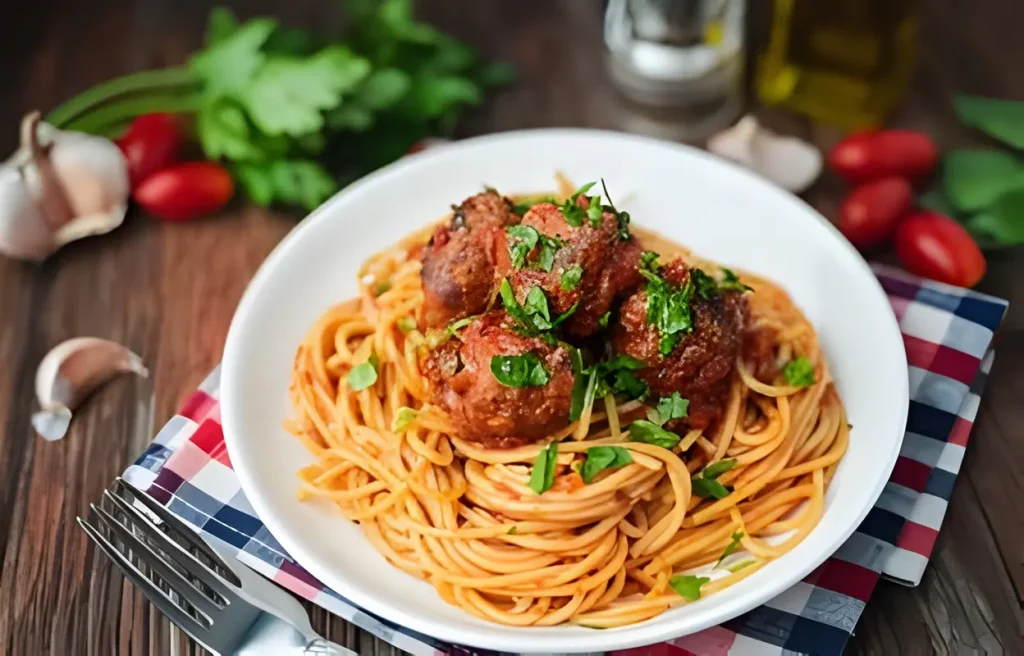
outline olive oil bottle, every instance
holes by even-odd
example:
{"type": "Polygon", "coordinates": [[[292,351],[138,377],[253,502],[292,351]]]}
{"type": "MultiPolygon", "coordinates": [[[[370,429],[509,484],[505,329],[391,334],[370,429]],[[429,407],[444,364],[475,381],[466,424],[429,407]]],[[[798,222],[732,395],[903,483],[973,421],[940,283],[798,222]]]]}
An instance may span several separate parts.
{"type": "Polygon", "coordinates": [[[877,127],[886,119],[906,92],[915,65],[918,22],[916,0],[774,0],[768,43],[758,55],[755,82],[758,97],[764,104],[785,106],[823,122],[847,129],[877,127]]]}

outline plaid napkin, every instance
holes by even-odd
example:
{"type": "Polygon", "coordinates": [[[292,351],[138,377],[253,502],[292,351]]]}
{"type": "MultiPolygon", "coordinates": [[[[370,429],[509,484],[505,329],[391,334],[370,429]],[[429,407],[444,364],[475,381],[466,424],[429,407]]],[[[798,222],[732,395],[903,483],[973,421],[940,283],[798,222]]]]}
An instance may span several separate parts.
{"type": "MultiPolygon", "coordinates": [[[[993,358],[991,341],[1007,307],[1006,301],[916,278],[887,267],[874,269],[899,319],[908,356],[911,399],[906,433],[901,454],[885,490],[855,534],[828,560],[798,584],[762,606],[719,626],[656,646],[615,652],[614,656],[653,654],[657,656],[729,656],[802,653],[839,656],[881,575],[907,585],[918,585],[935,544],[979,404],[979,397],[993,358]]],[[[203,535],[237,554],[238,559],[288,589],[410,653],[420,656],[484,653],[446,644],[369,614],[325,586],[294,562],[259,520],[239,486],[224,444],[217,399],[219,376],[215,370],[165,426],[142,456],[125,472],[125,478],[168,507],[203,535]]]]}

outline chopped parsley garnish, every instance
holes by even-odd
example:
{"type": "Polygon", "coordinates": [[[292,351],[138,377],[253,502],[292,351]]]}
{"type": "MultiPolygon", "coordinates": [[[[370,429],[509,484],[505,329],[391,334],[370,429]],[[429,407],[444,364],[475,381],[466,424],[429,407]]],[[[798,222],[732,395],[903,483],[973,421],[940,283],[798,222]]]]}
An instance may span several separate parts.
{"type": "Polygon", "coordinates": [[[603,329],[603,328],[607,328],[610,319],[611,311],[608,311],[601,316],[598,321],[598,326],[603,329]]]}
{"type": "Polygon", "coordinates": [[[674,575],[669,580],[669,585],[682,597],[690,601],[695,601],[699,599],[701,595],[701,587],[710,581],[710,577],[700,577],[693,575],[674,575]]]}
{"type": "Polygon", "coordinates": [[[708,275],[704,271],[694,268],[689,271],[690,278],[692,279],[697,294],[706,300],[711,300],[718,296],[719,292],[719,287],[715,279],[708,275]]]}
{"type": "Polygon", "coordinates": [[[700,474],[691,477],[693,493],[703,498],[722,499],[729,495],[733,489],[724,485],[717,480],[719,476],[735,467],[738,462],[734,459],[724,459],[708,465],[700,474]]]}
{"type": "Polygon", "coordinates": [[[731,573],[736,573],[750,566],[755,564],[757,561],[753,559],[748,559],[732,565],[727,568],[731,573]]]}
{"type": "Polygon", "coordinates": [[[584,483],[589,485],[598,473],[606,469],[623,467],[633,462],[630,452],[623,447],[613,446],[596,446],[588,449],[586,459],[579,472],[584,483]]]}
{"type": "Polygon", "coordinates": [[[551,320],[547,299],[540,287],[534,287],[530,289],[523,305],[519,304],[508,280],[504,279],[501,284],[499,290],[504,309],[515,320],[521,332],[527,336],[536,337],[545,337],[547,332],[558,326],[570,317],[578,309],[579,302],[575,303],[564,313],[551,320]]]}
{"type": "Polygon", "coordinates": [[[396,324],[400,331],[404,333],[408,333],[417,328],[416,319],[410,316],[405,317],[402,317],[397,320],[396,324]]]}
{"type": "Polygon", "coordinates": [[[375,284],[374,291],[376,296],[379,296],[390,290],[392,287],[392,283],[389,281],[380,281],[375,284]]]}
{"type": "Polygon", "coordinates": [[[713,569],[717,568],[724,560],[726,558],[740,549],[741,540],[744,536],[744,532],[737,532],[732,534],[730,543],[726,547],[715,564],[713,569]]]}
{"type": "Polygon", "coordinates": [[[490,369],[494,378],[503,385],[516,388],[545,386],[550,380],[551,376],[540,359],[534,354],[529,352],[520,355],[502,356],[493,356],[490,363],[490,369]]]}
{"type": "Polygon", "coordinates": [[[377,381],[379,360],[375,353],[371,353],[367,361],[352,368],[349,373],[347,379],[349,388],[355,391],[360,391],[366,389],[374,384],[377,381]]]}
{"type": "Polygon", "coordinates": [[[538,253],[535,259],[535,267],[549,273],[553,267],[555,255],[559,249],[565,245],[564,241],[544,235],[531,226],[517,225],[507,228],[508,238],[508,246],[511,262],[514,269],[521,269],[527,264],[530,254],[539,245],[538,253]]]}
{"type": "Polygon", "coordinates": [[[656,326],[660,334],[659,353],[663,356],[668,355],[674,348],[683,334],[692,332],[693,328],[690,307],[690,302],[693,291],[693,276],[689,276],[686,284],[681,288],[669,284],[660,274],[660,267],[657,263],[658,254],[646,251],[641,257],[639,271],[648,281],[645,287],[647,298],[647,322],[656,326]]]}
{"type": "Polygon", "coordinates": [[[553,442],[540,451],[536,457],[534,463],[529,480],[528,485],[535,493],[539,495],[553,487],[557,462],[558,442],[553,442]]]}
{"type": "Polygon", "coordinates": [[[648,418],[651,422],[661,425],[673,419],[682,418],[687,417],[689,401],[681,396],[678,392],[674,392],[670,397],[661,397],[655,409],[654,407],[648,411],[648,418]]]}
{"type": "Polygon", "coordinates": [[[718,283],[719,288],[726,291],[740,291],[738,292],[752,291],[753,288],[740,282],[738,277],[732,270],[722,267],[723,276],[723,280],[718,283]]]}
{"type": "Polygon", "coordinates": [[[560,280],[560,288],[564,291],[571,291],[576,289],[579,285],[581,281],[583,273],[582,266],[575,264],[565,270],[562,274],[560,280]]]}
{"type": "Polygon", "coordinates": [[[620,211],[616,209],[608,191],[603,178],[601,180],[603,193],[608,202],[608,207],[615,216],[618,227],[617,234],[621,240],[626,241],[630,238],[630,233],[629,226],[631,218],[629,213],[624,211],[620,211]]]}
{"type": "MultiPolygon", "coordinates": [[[[577,204],[578,199],[594,186],[597,182],[590,182],[582,186],[568,198],[563,202],[559,209],[565,219],[567,224],[573,227],[580,227],[583,223],[584,219],[589,217],[588,212],[577,204]]],[[[599,199],[599,197],[595,197],[589,201],[591,208],[599,199]]],[[[598,222],[600,219],[600,215],[598,215],[598,222]]]]}
{"type": "Polygon", "coordinates": [[[802,356],[791,361],[784,367],[783,374],[787,384],[797,387],[807,387],[815,382],[814,371],[813,365],[808,358],[802,356]]]}
{"type": "Polygon", "coordinates": [[[397,435],[405,432],[409,426],[417,417],[417,412],[411,408],[407,407],[401,407],[396,414],[393,420],[391,430],[397,435]]]}
{"type": "Polygon", "coordinates": [[[584,369],[577,351],[574,361],[575,382],[572,394],[570,413],[570,421],[577,421],[585,408],[591,406],[596,398],[600,398],[610,394],[632,400],[645,396],[648,390],[647,385],[631,372],[645,366],[643,362],[627,355],[621,355],[608,361],[601,362],[584,369]]]}
{"type": "Polygon", "coordinates": [[[629,433],[632,440],[650,444],[671,450],[680,442],[680,436],[663,428],[657,424],[647,420],[636,420],[629,426],[629,433]]]}

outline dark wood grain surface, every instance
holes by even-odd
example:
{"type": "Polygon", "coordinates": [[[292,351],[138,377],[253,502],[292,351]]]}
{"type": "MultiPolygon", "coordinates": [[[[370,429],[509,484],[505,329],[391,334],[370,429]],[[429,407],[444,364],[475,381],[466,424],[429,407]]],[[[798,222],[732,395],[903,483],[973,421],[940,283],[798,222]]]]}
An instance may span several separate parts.
{"type": "MultiPolygon", "coordinates": [[[[245,285],[269,250],[296,224],[299,217],[236,204],[218,216],[191,224],[167,225],[134,213],[115,234],[74,244],[40,266],[0,260],[0,654],[162,654],[192,649],[89,545],[73,520],[139,452],[186,395],[218,361],[231,315],[245,285]],[[125,343],[143,357],[154,375],[148,380],[123,378],[103,390],[80,411],[65,441],[45,444],[30,429],[33,372],[44,353],[61,339],[92,334],[125,343]]],[[[959,480],[930,566],[919,588],[881,583],[847,648],[849,654],[1024,654],[1024,251],[1008,250],[989,254],[989,273],[979,288],[1012,301],[993,370],[959,480]]],[[[13,150],[18,119],[27,109],[46,109],[88,86],[125,72],[176,64],[199,45],[210,1],[198,0],[37,0],[5,5],[0,30],[0,152],[13,150]]],[[[600,9],[597,2],[529,0],[423,0],[420,14],[491,56],[516,63],[520,81],[469,116],[459,129],[461,135],[544,126],[579,126],[651,131],[613,92],[601,62],[600,9]]],[[[892,123],[929,131],[943,147],[984,142],[955,122],[950,103],[953,92],[971,92],[1024,100],[1024,7],[1019,0],[924,0],[920,65],[911,93],[892,123]]],[[[339,23],[338,5],[325,0],[229,1],[242,17],[270,13],[288,23],[328,31],[339,23]]],[[[315,625],[364,654],[392,654],[395,650],[314,608],[315,625]]],[[[839,134],[777,110],[760,113],[770,125],[828,147],[839,134]]],[[[843,192],[838,182],[826,176],[806,196],[824,214],[832,216],[843,192]]]]}

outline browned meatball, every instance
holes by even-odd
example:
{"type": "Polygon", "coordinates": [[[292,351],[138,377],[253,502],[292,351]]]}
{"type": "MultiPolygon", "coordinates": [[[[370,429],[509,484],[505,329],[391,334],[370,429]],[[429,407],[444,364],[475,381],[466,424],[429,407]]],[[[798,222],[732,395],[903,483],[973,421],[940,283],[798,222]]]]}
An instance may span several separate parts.
{"type": "Polygon", "coordinates": [[[453,339],[433,351],[426,359],[425,374],[432,381],[434,401],[447,411],[460,437],[489,447],[504,448],[530,443],[551,435],[556,430],[567,425],[574,380],[570,355],[563,346],[552,346],[537,338],[526,337],[513,329],[513,321],[504,311],[492,311],[474,320],[462,332],[459,339],[453,339]],[[519,356],[531,353],[544,368],[546,383],[514,387],[501,383],[492,371],[492,359],[496,356],[519,356]]]}
{"type": "Polygon", "coordinates": [[[483,311],[492,295],[495,283],[501,277],[496,274],[496,267],[507,260],[506,227],[519,221],[519,217],[513,213],[510,201],[494,192],[489,191],[468,198],[455,210],[450,224],[438,227],[422,254],[423,263],[422,276],[425,295],[424,318],[428,327],[440,327],[451,321],[483,311]]]}
{"type": "MultiPolygon", "coordinates": [[[[638,289],[624,301],[612,333],[612,343],[616,352],[630,355],[644,362],[646,367],[635,372],[656,396],[669,396],[676,391],[689,400],[688,417],[680,423],[699,429],[706,428],[717,420],[726,401],[731,377],[740,348],[746,313],[745,299],[737,291],[720,291],[709,300],[696,293],[691,296],[690,307],[693,331],[680,336],[679,340],[666,356],[660,353],[661,334],[657,326],[648,322],[648,294],[645,286],[638,289]]],[[[674,291],[685,285],[690,274],[685,264],[678,259],[662,268],[661,276],[674,291]]]]}
{"type": "MultiPolygon", "coordinates": [[[[551,270],[545,271],[537,265],[537,254],[532,252],[524,267],[510,273],[509,280],[518,300],[522,303],[530,289],[539,286],[547,296],[552,315],[561,315],[578,302],[579,306],[564,326],[571,335],[586,337],[597,331],[601,317],[610,310],[615,299],[619,294],[636,286],[642,279],[636,268],[643,249],[634,237],[620,238],[618,221],[613,213],[605,211],[596,229],[587,218],[579,227],[570,226],[558,207],[549,203],[538,203],[525,214],[521,225],[531,227],[544,236],[557,239],[562,244],[555,253],[551,270]]],[[[587,202],[581,198],[580,203],[585,206],[587,202]]]]}

